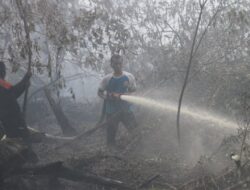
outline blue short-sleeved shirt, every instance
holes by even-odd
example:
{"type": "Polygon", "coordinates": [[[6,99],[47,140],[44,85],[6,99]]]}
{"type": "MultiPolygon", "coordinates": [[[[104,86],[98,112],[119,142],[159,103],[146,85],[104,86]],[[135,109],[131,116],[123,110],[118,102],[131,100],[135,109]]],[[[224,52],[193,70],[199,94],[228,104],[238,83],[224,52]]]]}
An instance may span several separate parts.
{"type": "MultiPolygon", "coordinates": [[[[110,74],[105,77],[104,78],[100,85],[99,89],[106,91],[108,93],[117,93],[122,94],[130,92],[135,91],[136,86],[134,76],[131,74],[127,72],[123,72],[122,76],[116,77],[112,75],[114,74],[110,74]]],[[[122,100],[116,100],[118,99],[112,100],[107,99],[105,103],[106,103],[105,108],[105,112],[106,114],[110,114],[121,111],[129,111],[131,106],[130,105],[129,103],[122,100]]]]}

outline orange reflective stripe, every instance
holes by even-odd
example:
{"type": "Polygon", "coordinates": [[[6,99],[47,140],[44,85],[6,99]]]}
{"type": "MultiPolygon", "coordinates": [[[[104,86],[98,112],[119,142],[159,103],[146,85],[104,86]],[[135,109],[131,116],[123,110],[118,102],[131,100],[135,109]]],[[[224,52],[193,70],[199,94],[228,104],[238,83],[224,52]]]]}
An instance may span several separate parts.
{"type": "Polygon", "coordinates": [[[2,79],[0,79],[0,86],[1,86],[6,89],[9,89],[13,86],[11,84],[6,81],[2,79]]]}

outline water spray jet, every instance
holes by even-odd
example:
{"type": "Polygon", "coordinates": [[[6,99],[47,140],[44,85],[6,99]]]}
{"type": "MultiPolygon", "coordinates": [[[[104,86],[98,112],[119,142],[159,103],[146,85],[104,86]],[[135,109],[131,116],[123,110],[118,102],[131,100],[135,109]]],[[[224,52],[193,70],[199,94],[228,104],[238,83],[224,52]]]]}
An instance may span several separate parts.
{"type": "MultiPolygon", "coordinates": [[[[234,129],[238,128],[238,127],[237,123],[230,120],[214,114],[208,112],[201,109],[192,109],[188,107],[183,106],[182,109],[182,114],[187,115],[185,116],[191,117],[197,120],[201,120],[209,122],[218,124],[218,126],[234,129]]],[[[172,102],[166,101],[162,102],[147,98],[137,96],[127,95],[121,95],[120,98],[125,101],[139,105],[152,109],[153,108],[157,110],[161,110],[161,111],[177,113],[177,105],[172,102]]]]}

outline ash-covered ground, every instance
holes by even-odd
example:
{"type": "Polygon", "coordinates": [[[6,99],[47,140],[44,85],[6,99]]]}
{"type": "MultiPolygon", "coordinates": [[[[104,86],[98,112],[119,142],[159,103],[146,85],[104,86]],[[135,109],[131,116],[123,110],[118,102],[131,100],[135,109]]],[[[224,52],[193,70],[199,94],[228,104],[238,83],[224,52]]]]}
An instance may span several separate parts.
{"type": "MultiPolygon", "coordinates": [[[[55,162],[60,161],[66,166],[91,175],[104,177],[121,181],[128,186],[136,189],[202,189],[198,182],[195,182],[197,187],[191,183],[204,177],[204,185],[208,188],[213,189],[215,185],[211,186],[205,182],[207,176],[219,176],[231,170],[235,170],[235,165],[229,156],[232,151],[236,152],[240,150],[240,138],[238,138],[236,129],[224,128],[211,123],[206,123],[187,117],[183,117],[181,123],[181,145],[178,144],[174,114],[160,113],[142,109],[136,109],[136,115],[138,123],[138,128],[130,135],[122,124],[120,126],[117,138],[117,147],[113,148],[108,148],[105,141],[106,137],[105,125],[92,134],[72,141],[58,140],[43,140],[43,142],[32,145],[39,158],[39,164],[44,165],[55,162]]],[[[92,182],[87,182],[84,180],[71,180],[59,178],[24,175],[24,176],[15,177],[14,181],[19,184],[18,189],[66,189],[70,190],[95,189],[116,189],[108,186],[98,185],[92,182]]],[[[92,106],[93,113],[85,117],[83,116],[86,112],[85,105],[67,105],[64,110],[77,132],[81,134],[95,126],[98,119],[98,106],[92,106]]],[[[62,136],[60,128],[51,114],[36,122],[32,121],[32,127],[44,132],[59,136],[62,136]]],[[[6,189],[10,189],[14,186],[6,185],[6,189]]],[[[87,113],[91,113],[90,108],[87,113]]],[[[13,183],[13,178],[9,183],[13,183]]]]}

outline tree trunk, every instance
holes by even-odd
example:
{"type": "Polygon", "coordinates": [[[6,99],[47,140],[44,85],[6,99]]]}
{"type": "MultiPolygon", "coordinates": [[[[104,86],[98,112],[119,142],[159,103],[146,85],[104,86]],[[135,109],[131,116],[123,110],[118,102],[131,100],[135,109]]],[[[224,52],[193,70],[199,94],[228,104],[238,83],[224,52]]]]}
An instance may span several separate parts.
{"type": "MultiPolygon", "coordinates": [[[[22,20],[23,20],[26,40],[26,45],[28,52],[28,72],[31,72],[32,56],[32,48],[31,50],[32,43],[30,37],[29,24],[28,26],[27,17],[26,8],[23,6],[22,1],[23,0],[16,0],[16,4],[19,12],[19,14],[22,20]]],[[[25,119],[26,117],[26,112],[27,102],[29,86],[26,85],[25,94],[24,93],[23,109],[23,113],[25,119]]]]}
{"type": "Polygon", "coordinates": [[[51,94],[49,90],[45,88],[44,91],[47,98],[50,106],[55,116],[57,121],[61,128],[64,135],[75,135],[76,133],[75,129],[70,125],[69,121],[63,111],[60,105],[56,103],[51,94]]]}
{"type": "Polygon", "coordinates": [[[180,115],[182,103],[183,98],[184,94],[184,92],[186,88],[188,81],[189,75],[191,68],[191,67],[193,60],[195,48],[196,40],[200,24],[203,11],[205,6],[207,2],[207,0],[204,0],[204,1],[202,4],[200,0],[200,11],[194,34],[192,43],[191,50],[189,57],[188,65],[187,68],[183,85],[179,98],[178,103],[177,118],[176,122],[177,130],[177,136],[179,145],[181,144],[180,137],[180,115]]]}

